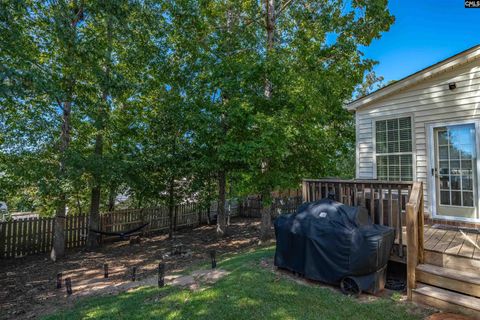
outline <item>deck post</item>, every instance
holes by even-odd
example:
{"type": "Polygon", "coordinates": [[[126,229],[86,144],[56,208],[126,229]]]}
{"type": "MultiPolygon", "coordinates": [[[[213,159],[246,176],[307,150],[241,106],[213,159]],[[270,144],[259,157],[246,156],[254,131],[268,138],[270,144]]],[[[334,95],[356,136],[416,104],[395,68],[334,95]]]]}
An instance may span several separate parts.
{"type": "Polygon", "coordinates": [[[406,220],[407,254],[407,299],[412,301],[412,292],[416,287],[416,267],[423,258],[423,185],[419,182],[415,182],[408,202],[406,206],[406,220]]]}
{"type": "Polygon", "coordinates": [[[307,181],[303,180],[302,183],[302,202],[304,203],[308,201],[307,192],[307,181]]]}
{"type": "Polygon", "coordinates": [[[416,286],[416,277],[415,273],[416,267],[418,263],[418,244],[417,219],[415,215],[414,205],[408,202],[406,210],[407,215],[406,216],[407,243],[407,296],[408,300],[412,300],[412,291],[416,286]]]}

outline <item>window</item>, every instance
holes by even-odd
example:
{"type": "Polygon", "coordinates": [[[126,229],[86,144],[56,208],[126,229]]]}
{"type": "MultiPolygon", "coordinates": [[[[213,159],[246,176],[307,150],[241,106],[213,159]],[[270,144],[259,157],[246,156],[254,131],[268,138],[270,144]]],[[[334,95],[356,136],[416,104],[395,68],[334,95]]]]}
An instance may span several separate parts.
{"type": "Polygon", "coordinates": [[[381,180],[396,181],[413,181],[412,129],[411,118],[409,117],[400,118],[376,121],[375,131],[376,137],[376,155],[377,179],[381,180]]]}

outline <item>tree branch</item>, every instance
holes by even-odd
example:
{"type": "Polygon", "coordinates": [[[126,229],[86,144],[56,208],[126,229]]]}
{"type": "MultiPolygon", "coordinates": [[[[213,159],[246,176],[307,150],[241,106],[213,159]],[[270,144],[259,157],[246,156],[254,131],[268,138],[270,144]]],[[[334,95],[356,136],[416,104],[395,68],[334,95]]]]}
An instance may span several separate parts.
{"type": "Polygon", "coordinates": [[[277,14],[277,16],[281,14],[290,4],[293,4],[291,3],[295,0],[288,0],[280,9],[277,14]]]}

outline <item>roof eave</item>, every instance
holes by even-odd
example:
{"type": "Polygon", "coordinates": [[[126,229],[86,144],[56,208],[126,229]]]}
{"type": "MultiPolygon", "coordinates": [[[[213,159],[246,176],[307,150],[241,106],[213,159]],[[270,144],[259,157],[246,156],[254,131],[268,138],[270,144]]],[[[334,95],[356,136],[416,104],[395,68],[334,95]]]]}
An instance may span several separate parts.
{"type": "Polygon", "coordinates": [[[435,64],[406,77],[392,84],[382,88],[368,95],[358,99],[344,106],[348,111],[354,111],[361,107],[366,106],[382,98],[392,94],[414,84],[432,77],[438,74],[449,70],[457,66],[462,65],[477,59],[480,57],[480,45],[473,47],[435,64]]]}

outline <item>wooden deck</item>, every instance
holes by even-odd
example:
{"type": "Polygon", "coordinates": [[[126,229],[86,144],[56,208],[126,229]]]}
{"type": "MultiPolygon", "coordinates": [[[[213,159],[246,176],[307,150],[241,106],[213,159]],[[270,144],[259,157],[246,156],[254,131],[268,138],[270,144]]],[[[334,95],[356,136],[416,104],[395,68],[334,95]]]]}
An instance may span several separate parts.
{"type": "Polygon", "coordinates": [[[395,244],[390,255],[390,260],[406,264],[407,275],[407,300],[427,304],[446,311],[466,314],[480,320],[480,278],[478,274],[480,267],[480,234],[477,230],[457,229],[439,224],[425,225],[423,186],[421,182],[406,183],[402,182],[370,181],[352,181],[321,179],[304,179],[302,187],[303,202],[310,202],[332,196],[338,201],[348,205],[365,207],[374,222],[392,227],[396,234],[395,244]]]}
{"type": "MultiPolygon", "coordinates": [[[[449,228],[433,225],[434,226],[424,225],[424,246],[425,250],[467,258],[469,259],[480,260],[480,232],[461,230],[463,229],[456,230],[449,228]]],[[[403,227],[402,243],[406,246],[406,228],[403,227]]],[[[398,236],[395,243],[398,244],[398,236]]]]}
{"type": "Polygon", "coordinates": [[[437,225],[425,225],[423,186],[421,182],[410,183],[378,181],[352,181],[324,179],[304,179],[302,188],[303,202],[312,202],[331,195],[339,201],[348,205],[361,206],[365,208],[374,222],[392,227],[395,231],[397,239],[390,255],[390,260],[405,263],[407,274],[407,300],[427,304],[446,311],[466,314],[480,320],[480,277],[477,273],[480,269],[480,234],[477,230],[461,229],[454,229],[450,226],[437,225]]]}

